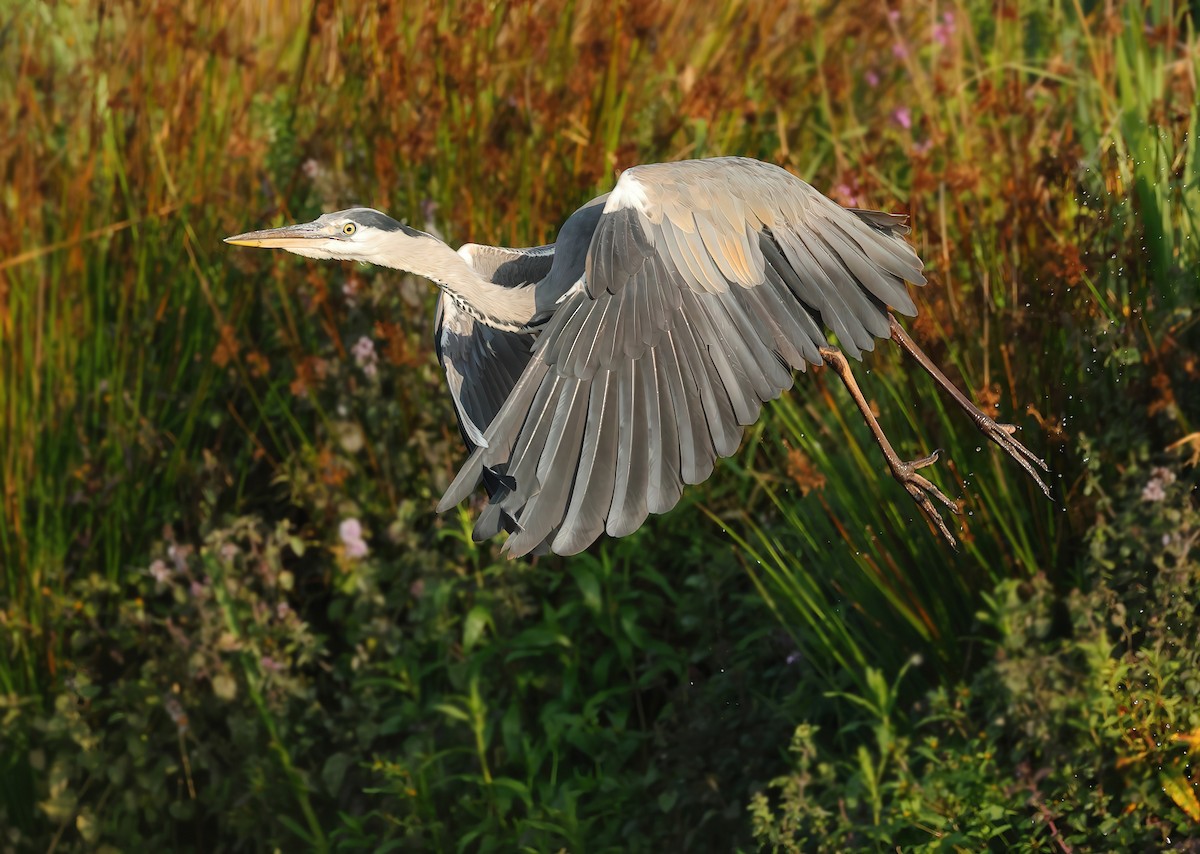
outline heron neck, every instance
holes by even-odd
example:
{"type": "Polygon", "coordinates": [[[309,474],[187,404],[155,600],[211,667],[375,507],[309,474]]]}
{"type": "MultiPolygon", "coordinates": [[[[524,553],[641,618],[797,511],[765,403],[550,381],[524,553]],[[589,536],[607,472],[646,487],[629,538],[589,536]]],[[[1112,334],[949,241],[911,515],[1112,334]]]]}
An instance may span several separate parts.
{"type": "Polygon", "coordinates": [[[382,259],[386,266],[404,270],[431,280],[455,298],[460,306],[482,323],[504,330],[515,331],[525,328],[536,313],[534,288],[530,286],[511,288],[498,285],[484,278],[471,268],[464,258],[448,246],[435,240],[424,239],[418,253],[407,251],[402,259],[393,264],[389,259],[382,259]]]}

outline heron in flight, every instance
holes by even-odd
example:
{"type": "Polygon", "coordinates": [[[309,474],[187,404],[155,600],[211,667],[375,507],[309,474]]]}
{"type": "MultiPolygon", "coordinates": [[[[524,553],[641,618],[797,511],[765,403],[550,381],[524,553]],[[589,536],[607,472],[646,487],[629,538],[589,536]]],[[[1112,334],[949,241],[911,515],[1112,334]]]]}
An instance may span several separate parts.
{"type": "Polygon", "coordinates": [[[1015,426],[998,423],[973,404],[917,346],[891,313],[917,314],[905,282],[923,286],[922,262],[906,241],[905,216],[842,207],[778,166],[739,156],[635,166],[623,172],[612,191],[585,204],[565,221],[554,245],[517,249],[468,244],[457,249],[368,207],[325,214],[312,222],[227,237],[235,245],[285,249],[306,257],[367,262],[420,275],[440,286],[435,343],[470,455],[440,501],[439,512],[454,507],[483,483],[490,497],[472,532],[478,541],[508,530],[505,547],[513,557],[533,552],[578,553],[604,534],[623,537],[677,504],[684,486],[708,479],[717,458],[735,454],[745,427],[757,421],[762,405],[792,386],[794,371],[827,364],[847,387],[895,477],[951,546],[957,545],[933,499],[958,514],[958,507],[919,471],[938,460],[938,453],[907,462],[895,452],[853,377],[849,360],[874,349],[876,339],[890,338],[917,361],[973,420],[982,433],[1020,464],[1049,498],[1049,491],[1036,469],[1047,465],[1014,438],[1015,426]]]}

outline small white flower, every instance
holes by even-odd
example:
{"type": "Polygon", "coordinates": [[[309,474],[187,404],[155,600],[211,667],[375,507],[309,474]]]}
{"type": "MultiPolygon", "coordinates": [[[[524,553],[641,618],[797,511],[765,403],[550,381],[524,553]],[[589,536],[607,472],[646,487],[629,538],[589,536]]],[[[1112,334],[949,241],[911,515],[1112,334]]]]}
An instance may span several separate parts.
{"type": "Polygon", "coordinates": [[[1159,480],[1166,486],[1173,484],[1176,480],[1176,474],[1170,469],[1162,466],[1153,468],[1151,475],[1159,480]]]}
{"type": "Polygon", "coordinates": [[[158,583],[166,583],[170,575],[170,571],[165,563],[161,559],[157,559],[150,564],[149,573],[158,583]]]}

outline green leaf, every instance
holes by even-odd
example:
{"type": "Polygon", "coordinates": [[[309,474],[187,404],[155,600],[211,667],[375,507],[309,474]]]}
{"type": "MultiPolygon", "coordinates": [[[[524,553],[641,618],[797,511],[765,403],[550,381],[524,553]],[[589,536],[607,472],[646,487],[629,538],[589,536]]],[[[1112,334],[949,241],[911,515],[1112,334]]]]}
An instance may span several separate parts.
{"type": "Polygon", "coordinates": [[[588,567],[580,566],[571,570],[574,578],[581,591],[585,606],[593,613],[599,613],[602,607],[602,600],[600,584],[595,575],[588,567]]]}
{"type": "Polygon", "coordinates": [[[678,796],[676,790],[667,790],[660,794],[657,800],[658,805],[662,812],[667,813],[671,811],[677,802],[678,796]]]}
{"type": "Polygon", "coordinates": [[[1163,789],[1177,806],[1186,813],[1193,822],[1200,823],[1200,803],[1191,785],[1184,775],[1180,773],[1170,774],[1163,772],[1158,776],[1163,789]]]}
{"type": "Polygon", "coordinates": [[[321,778],[330,794],[335,796],[339,793],[347,771],[356,761],[356,757],[346,753],[335,753],[326,760],[321,770],[321,778]]]}
{"type": "Polygon", "coordinates": [[[440,703],[433,706],[434,709],[449,717],[460,721],[467,722],[470,720],[469,716],[466,711],[448,703],[440,703]]]}
{"type": "Polygon", "coordinates": [[[517,635],[513,642],[515,647],[546,647],[558,645],[569,648],[571,644],[570,639],[559,631],[547,626],[535,626],[517,635]]]}
{"type": "Polygon", "coordinates": [[[310,832],[295,820],[279,812],[276,816],[280,823],[289,829],[294,834],[311,846],[315,843],[310,832]]]}
{"type": "Polygon", "coordinates": [[[489,626],[494,626],[489,610],[481,605],[475,605],[468,614],[464,622],[463,637],[462,643],[465,651],[471,651],[483,637],[484,629],[489,626]]]}

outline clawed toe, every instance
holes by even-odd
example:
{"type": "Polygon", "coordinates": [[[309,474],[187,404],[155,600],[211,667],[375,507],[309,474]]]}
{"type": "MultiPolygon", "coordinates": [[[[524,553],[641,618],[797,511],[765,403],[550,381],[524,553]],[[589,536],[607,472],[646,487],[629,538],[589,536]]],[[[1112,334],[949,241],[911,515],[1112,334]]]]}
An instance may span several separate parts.
{"type": "Polygon", "coordinates": [[[938,460],[941,452],[940,449],[934,451],[925,457],[902,464],[909,470],[916,470],[930,466],[938,460]]]}
{"type": "Polygon", "coordinates": [[[928,466],[937,461],[940,452],[935,450],[932,454],[914,461],[900,463],[893,467],[893,475],[902,484],[924,514],[935,526],[951,547],[957,550],[957,542],[949,530],[940,512],[930,499],[930,495],[936,498],[955,515],[961,514],[957,504],[946,496],[940,489],[925,477],[917,473],[917,470],[928,466]]]}
{"type": "Polygon", "coordinates": [[[1049,488],[1034,468],[1034,464],[1043,471],[1049,472],[1048,465],[1013,436],[1018,429],[1015,425],[999,423],[983,415],[978,424],[979,428],[987,438],[994,442],[1022,467],[1048,498],[1052,497],[1049,488]]]}
{"type": "Polygon", "coordinates": [[[908,354],[914,358],[975,422],[982,433],[990,440],[996,443],[1026,471],[1047,497],[1052,497],[1049,488],[1042,480],[1035,467],[1045,472],[1049,471],[1047,464],[1014,438],[1018,429],[1015,425],[999,423],[985,414],[960,391],[915,343],[890,313],[888,317],[892,337],[908,354]]]}

